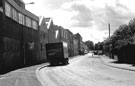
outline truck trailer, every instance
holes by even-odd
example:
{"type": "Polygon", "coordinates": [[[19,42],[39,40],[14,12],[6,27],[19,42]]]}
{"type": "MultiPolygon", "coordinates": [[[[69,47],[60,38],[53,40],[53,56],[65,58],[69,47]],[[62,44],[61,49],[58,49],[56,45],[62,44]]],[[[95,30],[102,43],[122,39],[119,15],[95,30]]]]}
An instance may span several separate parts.
{"type": "Polygon", "coordinates": [[[46,51],[47,59],[50,63],[50,65],[66,64],[68,64],[68,45],[66,43],[62,42],[59,42],[55,43],[47,43],[46,46],[46,51]]]}

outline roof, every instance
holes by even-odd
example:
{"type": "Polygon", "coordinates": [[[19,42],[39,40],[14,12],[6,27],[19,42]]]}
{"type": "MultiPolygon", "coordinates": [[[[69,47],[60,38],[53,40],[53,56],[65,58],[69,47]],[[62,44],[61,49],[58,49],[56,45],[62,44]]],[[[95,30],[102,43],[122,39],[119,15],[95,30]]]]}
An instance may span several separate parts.
{"type": "Polygon", "coordinates": [[[65,29],[71,34],[73,34],[69,29],[65,29]]]}
{"type": "Polygon", "coordinates": [[[44,18],[47,26],[47,28],[48,30],[52,22],[52,20],[49,16],[49,18],[44,18]]]}
{"type": "Polygon", "coordinates": [[[43,16],[39,16],[39,24],[40,26],[44,18],[43,16]]]}
{"type": "Polygon", "coordinates": [[[51,18],[45,18],[45,22],[49,22],[51,18]]]}
{"type": "Polygon", "coordinates": [[[25,2],[22,0],[18,0],[21,1],[23,3],[25,2]]]}
{"type": "Polygon", "coordinates": [[[13,0],[7,0],[7,2],[8,2],[15,8],[20,12],[25,15],[37,21],[39,21],[39,17],[27,10],[21,7],[13,0]]]}

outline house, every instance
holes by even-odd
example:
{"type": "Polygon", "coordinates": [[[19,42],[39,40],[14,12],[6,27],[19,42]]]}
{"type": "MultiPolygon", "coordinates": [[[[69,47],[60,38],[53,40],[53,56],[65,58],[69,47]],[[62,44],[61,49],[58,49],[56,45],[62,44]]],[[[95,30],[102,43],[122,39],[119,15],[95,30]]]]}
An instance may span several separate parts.
{"type": "Polygon", "coordinates": [[[53,25],[53,28],[50,28],[49,31],[49,43],[63,42],[66,42],[67,44],[68,40],[67,30],[66,30],[62,27],[61,26],[53,25]]]}
{"type": "Polygon", "coordinates": [[[82,37],[79,33],[75,33],[77,34],[74,34],[74,39],[75,37],[78,41],[78,43],[79,55],[81,55],[83,51],[81,50],[83,50],[82,47],[82,37]]]}
{"type": "Polygon", "coordinates": [[[69,29],[65,29],[67,30],[68,38],[68,47],[69,57],[75,56],[74,55],[74,47],[73,38],[73,34],[69,29]]]}
{"type": "Polygon", "coordinates": [[[53,32],[53,28],[54,26],[52,18],[46,18],[44,19],[45,21],[48,33],[48,43],[54,42],[52,40],[54,36],[52,35],[54,35],[53,32]]]}
{"type": "Polygon", "coordinates": [[[46,21],[46,17],[45,19],[42,15],[40,18],[39,27],[39,33],[40,37],[39,35],[40,41],[40,60],[43,62],[47,60],[46,53],[46,49],[45,44],[48,43],[49,37],[47,26],[46,21]]]}
{"type": "Polygon", "coordinates": [[[78,43],[79,45],[79,40],[77,38],[73,37],[73,41],[74,51],[73,49],[74,53],[73,51],[74,55],[75,56],[79,55],[79,47],[78,43]]]}
{"type": "MultiPolygon", "coordinates": [[[[67,30],[60,26],[54,25],[53,24],[53,28],[50,28],[49,31],[49,43],[63,42],[64,47],[68,48],[68,34],[67,30]]],[[[68,53],[68,49],[64,49],[67,51],[65,51],[67,55],[68,53]]]]}

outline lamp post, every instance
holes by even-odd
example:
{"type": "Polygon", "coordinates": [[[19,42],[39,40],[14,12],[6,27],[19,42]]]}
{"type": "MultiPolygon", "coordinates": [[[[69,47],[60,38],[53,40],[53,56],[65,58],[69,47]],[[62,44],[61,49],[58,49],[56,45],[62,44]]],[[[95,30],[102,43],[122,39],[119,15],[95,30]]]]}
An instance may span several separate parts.
{"type": "MultiPolygon", "coordinates": [[[[25,52],[26,48],[26,45],[24,37],[25,34],[23,28],[24,30],[24,26],[22,26],[22,44],[23,52],[23,56],[24,60],[23,58],[24,62],[24,66],[25,65],[27,64],[26,59],[26,55],[25,57],[26,51],[25,52]]],[[[33,2],[29,2],[31,3],[24,3],[24,5],[36,4],[33,2]]],[[[22,7],[22,9],[23,9],[23,8],[22,7]]],[[[32,33],[33,33],[33,32],[32,31],[32,33]]],[[[28,46],[28,45],[27,44],[27,46],[28,46]]]]}
{"type": "MultiPolygon", "coordinates": [[[[109,47],[109,57],[112,58],[112,52],[110,51],[112,51],[111,47],[112,49],[112,44],[110,44],[109,47]]],[[[109,40],[110,38],[110,22],[108,25],[109,35],[109,40]]]]}
{"type": "MultiPolygon", "coordinates": [[[[27,6],[31,4],[36,4],[34,2],[30,2],[28,3],[24,3],[25,7],[27,6]]],[[[27,8],[25,8],[25,9],[26,9],[27,8]]]]}
{"type": "Polygon", "coordinates": [[[109,37],[110,39],[110,22],[108,25],[109,37]]]}
{"type": "Polygon", "coordinates": [[[28,2],[30,3],[25,3],[25,5],[34,4],[36,3],[33,2],[28,2]]]}

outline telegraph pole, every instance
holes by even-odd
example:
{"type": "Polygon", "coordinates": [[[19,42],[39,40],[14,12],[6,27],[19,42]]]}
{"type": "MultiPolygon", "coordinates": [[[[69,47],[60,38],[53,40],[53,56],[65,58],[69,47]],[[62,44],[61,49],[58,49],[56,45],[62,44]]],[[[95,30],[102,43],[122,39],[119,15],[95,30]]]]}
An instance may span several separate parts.
{"type": "MultiPolygon", "coordinates": [[[[112,58],[111,53],[111,43],[109,46],[109,57],[112,58]]],[[[109,37],[110,39],[110,23],[108,23],[108,25],[109,37]]]]}
{"type": "Polygon", "coordinates": [[[109,34],[109,39],[110,37],[110,23],[108,24],[109,34]]]}

